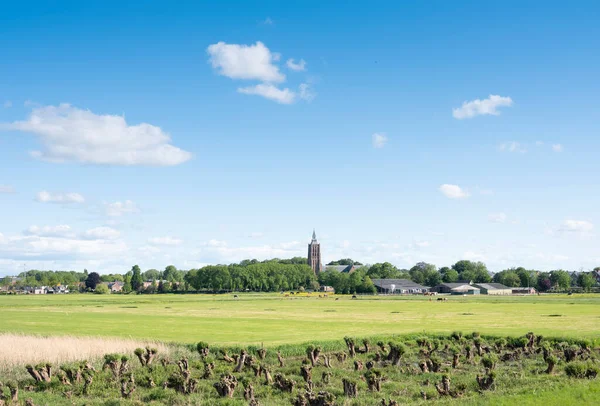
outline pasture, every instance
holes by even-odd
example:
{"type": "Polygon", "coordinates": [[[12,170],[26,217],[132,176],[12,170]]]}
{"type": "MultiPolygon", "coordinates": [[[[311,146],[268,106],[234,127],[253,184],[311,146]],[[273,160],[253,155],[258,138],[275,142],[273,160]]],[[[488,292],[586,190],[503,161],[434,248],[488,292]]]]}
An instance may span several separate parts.
{"type": "Polygon", "coordinates": [[[235,300],[232,294],[216,295],[88,295],[0,296],[0,332],[48,335],[101,336],[183,343],[194,343],[200,340],[225,345],[262,345],[269,346],[317,341],[335,340],[347,335],[366,336],[417,333],[449,333],[453,331],[478,332],[491,335],[522,335],[530,331],[547,336],[587,338],[598,341],[600,337],[600,297],[589,295],[570,296],[564,295],[548,295],[525,297],[469,297],[451,296],[444,303],[421,296],[398,297],[370,296],[353,299],[347,296],[320,298],[316,295],[285,297],[279,294],[242,294],[235,300]]]}

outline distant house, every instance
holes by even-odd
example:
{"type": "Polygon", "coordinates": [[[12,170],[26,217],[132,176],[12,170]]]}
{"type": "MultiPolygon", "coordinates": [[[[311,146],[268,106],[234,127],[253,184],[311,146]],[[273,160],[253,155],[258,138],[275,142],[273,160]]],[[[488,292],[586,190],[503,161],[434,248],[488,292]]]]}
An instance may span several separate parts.
{"type": "Polygon", "coordinates": [[[321,287],[320,285],[319,291],[322,292],[328,293],[332,293],[336,290],[331,286],[322,285],[321,287]]]}
{"type": "Polygon", "coordinates": [[[490,295],[510,295],[513,293],[511,288],[508,287],[499,283],[481,283],[479,284],[473,284],[473,286],[480,289],[480,293],[490,295]]]}
{"type": "Polygon", "coordinates": [[[412,281],[407,279],[373,279],[372,281],[376,288],[378,293],[389,294],[418,294],[430,291],[429,290],[429,287],[423,286],[412,281]]]}
{"type": "Polygon", "coordinates": [[[43,286],[41,287],[37,287],[33,288],[33,294],[47,294],[48,290],[48,288],[47,286],[43,286]]]}
{"type": "Polygon", "coordinates": [[[480,294],[480,289],[471,285],[470,281],[460,281],[462,282],[450,283],[443,283],[431,288],[431,292],[444,293],[458,295],[465,295],[463,294],[472,295],[476,295],[480,294]]]}
{"type": "Polygon", "coordinates": [[[124,283],[119,281],[113,281],[115,282],[110,282],[106,283],[107,287],[108,287],[110,292],[113,293],[122,292],[124,285],[124,283]]]}
{"type": "Polygon", "coordinates": [[[335,271],[341,273],[350,273],[354,272],[357,268],[357,266],[353,265],[329,265],[325,266],[325,271],[332,270],[330,271],[335,271]]]}

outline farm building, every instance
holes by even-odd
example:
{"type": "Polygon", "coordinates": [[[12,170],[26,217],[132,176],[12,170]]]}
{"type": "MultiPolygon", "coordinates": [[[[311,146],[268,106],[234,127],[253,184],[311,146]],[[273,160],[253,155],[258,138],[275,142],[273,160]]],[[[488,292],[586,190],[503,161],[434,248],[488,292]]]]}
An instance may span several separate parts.
{"type": "Polygon", "coordinates": [[[452,290],[458,288],[464,287],[466,286],[470,286],[470,282],[466,282],[446,283],[442,283],[432,288],[431,289],[432,292],[443,293],[452,293],[452,290]]]}
{"type": "Polygon", "coordinates": [[[536,294],[537,292],[535,288],[531,287],[513,287],[515,288],[511,288],[512,294],[536,294]]]}
{"type": "Polygon", "coordinates": [[[406,279],[373,279],[372,281],[377,289],[378,293],[391,294],[418,294],[430,291],[429,290],[429,287],[423,286],[416,283],[410,280],[406,279]]]}
{"type": "Polygon", "coordinates": [[[490,295],[510,295],[513,293],[511,288],[508,287],[499,283],[481,283],[479,284],[473,284],[473,286],[480,289],[480,293],[490,295]]]}
{"type": "Polygon", "coordinates": [[[463,294],[476,295],[480,294],[480,289],[472,285],[467,281],[465,282],[447,283],[443,283],[432,288],[431,287],[431,292],[455,294],[458,295],[463,294]]]}
{"type": "Polygon", "coordinates": [[[320,292],[330,293],[334,293],[335,291],[335,290],[332,286],[322,285],[321,285],[319,289],[320,292]]]}

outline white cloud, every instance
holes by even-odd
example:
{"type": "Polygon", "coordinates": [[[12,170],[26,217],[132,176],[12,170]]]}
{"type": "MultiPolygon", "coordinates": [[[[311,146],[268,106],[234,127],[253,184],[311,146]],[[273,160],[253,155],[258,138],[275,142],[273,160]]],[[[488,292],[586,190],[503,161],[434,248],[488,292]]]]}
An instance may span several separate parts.
{"type": "Polygon", "coordinates": [[[489,98],[482,100],[478,99],[471,101],[465,101],[460,108],[453,109],[453,118],[459,119],[472,118],[479,115],[500,115],[500,113],[497,109],[504,106],[509,107],[514,103],[510,97],[504,97],[497,95],[490,95],[489,98]]]}
{"type": "Polygon", "coordinates": [[[389,139],[385,133],[375,133],[373,134],[372,135],[372,144],[374,148],[383,148],[389,139]]]}
{"type": "Polygon", "coordinates": [[[46,226],[41,227],[36,225],[32,225],[24,232],[26,235],[30,235],[44,237],[73,237],[74,235],[70,226],[68,225],[46,226]]]}
{"type": "Polygon", "coordinates": [[[306,69],[306,62],[302,59],[297,63],[295,62],[293,58],[291,58],[287,60],[286,64],[288,68],[294,71],[305,71],[306,69]]]}
{"type": "Polygon", "coordinates": [[[439,191],[449,198],[454,199],[459,199],[466,198],[470,196],[469,192],[463,189],[457,185],[449,184],[444,184],[439,187],[439,191]]]}
{"type": "Polygon", "coordinates": [[[0,194],[3,193],[7,194],[12,193],[14,193],[14,189],[12,186],[8,185],[1,185],[0,183],[0,194]]]}
{"type": "Polygon", "coordinates": [[[0,129],[22,131],[38,135],[45,149],[41,151],[31,151],[32,156],[53,163],[74,162],[113,165],[134,165],[167,166],[177,165],[191,159],[191,154],[170,144],[171,138],[159,127],[145,123],[134,125],[128,125],[123,116],[113,115],[98,115],[88,110],[82,110],[67,104],[56,106],[34,107],[27,121],[19,121],[2,125],[0,129]]]}
{"type": "Polygon", "coordinates": [[[21,236],[5,237],[3,244],[0,245],[0,257],[12,260],[35,261],[33,260],[63,259],[71,261],[80,258],[90,259],[97,258],[101,259],[126,252],[127,248],[126,244],[120,240],[92,240],[80,239],[73,237],[54,237],[35,235],[21,236]]]}
{"type": "Polygon", "coordinates": [[[53,193],[45,191],[42,191],[37,194],[36,199],[38,202],[47,203],[57,203],[61,204],[78,203],[83,203],[85,200],[81,194],[77,193],[53,193]]]}
{"type": "Polygon", "coordinates": [[[517,142],[513,141],[514,142],[510,142],[504,143],[499,146],[499,150],[502,151],[512,152],[519,153],[526,153],[527,151],[528,150],[524,146],[517,142]]]}
{"type": "Polygon", "coordinates": [[[274,21],[269,17],[266,18],[266,19],[261,22],[264,25],[273,25],[274,23],[274,21]]]}
{"type": "Polygon", "coordinates": [[[426,248],[430,246],[432,244],[428,241],[422,240],[424,241],[414,241],[410,246],[410,248],[426,248]]]}
{"type": "Polygon", "coordinates": [[[278,66],[271,63],[275,58],[268,48],[261,42],[257,42],[253,45],[228,44],[223,42],[219,42],[210,46],[206,49],[210,57],[209,60],[213,68],[218,70],[218,74],[234,79],[257,80],[264,82],[270,82],[279,83],[285,81],[285,75],[280,72],[278,66]]]}
{"type": "Polygon", "coordinates": [[[578,220],[568,219],[563,222],[559,228],[559,232],[569,233],[588,234],[592,232],[594,228],[593,223],[583,220],[578,220]]]}
{"type": "Polygon", "coordinates": [[[264,83],[253,86],[236,89],[240,93],[250,95],[258,95],[277,102],[281,104],[291,104],[295,102],[296,96],[295,92],[291,91],[288,88],[280,89],[275,86],[271,84],[266,84],[264,83]]]}
{"type": "Polygon", "coordinates": [[[130,200],[127,200],[123,202],[118,201],[113,203],[105,204],[105,211],[108,216],[115,217],[121,216],[125,214],[138,213],[141,211],[134,202],[130,200]]]}
{"type": "Polygon", "coordinates": [[[114,240],[120,238],[120,232],[117,230],[110,227],[97,227],[86,231],[83,236],[85,239],[96,240],[114,240]]]}
{"type": "Polygon", "coordinates": [[[4,108],[8,108],[12,107],[12,102],[9,100],[8,100],[4,102],[3,105],[4,108]]]}
{"type": "Polygon", "coordinates": [[[553,144],[552,146],[552,150],[555,152],[561,152],[565,149],[564,148],[561,144],[553,144]]]}
{"type": "Polygon", "coordinates": [[[174,246],[181,245],[184,241],[181,239],[169,236],[165,236],[167,237],[158,237],[150,238],[148,239],[148,243],[153,245],[174,246]]]}
{"type": "Polygon", "coordinates": [[[313,89],[312,86],[306,83],[303,83],[299,85],[299,90],[298,97],[303,100],[310,102],[316,97],[316,94],[313,89]]]}
{"type": "Polygon", "coordinates": [[[488,216],[489,221],[497,223],[505,223],[507,220],[507,215],[504,213],[500,212],[498,213],[493,213],[488,216]]]}

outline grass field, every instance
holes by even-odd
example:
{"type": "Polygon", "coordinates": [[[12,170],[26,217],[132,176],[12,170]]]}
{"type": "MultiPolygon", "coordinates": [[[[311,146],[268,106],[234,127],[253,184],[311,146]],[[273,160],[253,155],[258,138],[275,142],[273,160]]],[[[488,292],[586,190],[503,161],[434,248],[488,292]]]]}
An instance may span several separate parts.
{"type": "Polygon", "coordinates": [[[448,301],[440,302],[423,297],[363,297],[353,300],[346,296],[338,299],[311,297],[286,297],[276,294],[269,295],[247,294],[235,300],[232,295],[130,295],[0,296],[0,332],[53,335],[109,336],[183,343],[193,343],[200,340],[227,345],[254,345],[263,343],[267,346],[337,339],[346,335],[365,336],[422,332],[435,333],[448,333],[456,330],[496,335],[522,335],[530,331],[547,336],[584,337],[600,341],[600,297],[555,295],[523,297],[448,297],[448,301]]]}

